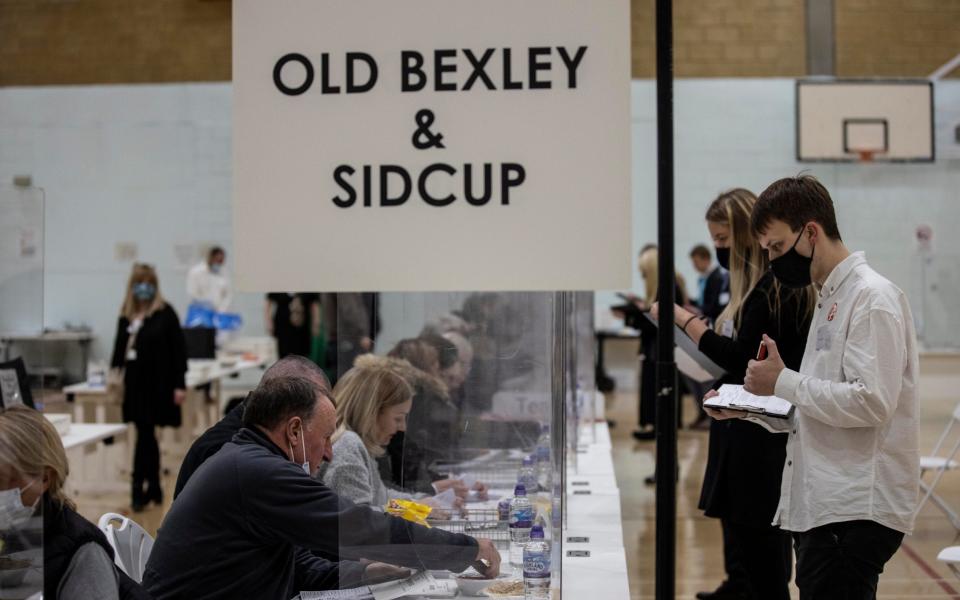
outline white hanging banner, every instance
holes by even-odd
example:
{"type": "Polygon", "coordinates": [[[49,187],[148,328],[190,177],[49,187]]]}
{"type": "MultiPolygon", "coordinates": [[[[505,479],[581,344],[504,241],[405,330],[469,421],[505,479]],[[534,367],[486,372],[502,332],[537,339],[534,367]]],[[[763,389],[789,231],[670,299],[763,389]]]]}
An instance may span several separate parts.
{"type": "Polygon", "coordinates": [[[630,17],[628,0],[246,0],[233,0],[234,160],[234,218],[237,285],[246,291],[380,291],[621,289],[631,283],[630,144],[630,17]]]}

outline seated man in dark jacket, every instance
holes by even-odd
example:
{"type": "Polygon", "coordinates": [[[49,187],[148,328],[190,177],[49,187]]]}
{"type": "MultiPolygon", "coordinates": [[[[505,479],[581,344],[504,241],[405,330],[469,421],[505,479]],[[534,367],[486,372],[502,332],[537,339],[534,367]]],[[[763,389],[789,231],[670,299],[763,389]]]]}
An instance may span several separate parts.
{"type": "Polygon", "coordinates": [[[219,421],[198,438],[190,447],[181,464],[174,492],[174,500],[178,497],[189,479],[202,463],[215,454],[238,433],[243,426],[242,419],[245,404],[245,400],[240,402],[219,421]]]}
{"type": "Polygon", "coordinates": [[[461,571],[471,564],[493,576],[499,571],[500,556],[491,542],[420,526],[340,499],[334,492],[312,477],[322,461],[332,458],[330,438],[335,429],[335,409],[330,399],[310,380],[294,377],[265,380],[246,400],[243,418],[244,428],[216,454],[204,462],[185,485],[162,525],[144,574],[144,585],[155,598],[238,598],[287,600],[301,590],[318,590],[359,585],[363,567],[353,562],[330,563],[308,552],[314,550],[346,559],[371,559],[408,567],[461,571]]]}
{"type": "MultiPolygon", "coordinates": [[[[219,421],[193,442],[181,464],[173,498],[178,496],[190,478],[203,462],[215,454],[238,433],[243,426],[243,415],[246,399],[234,407],[219,421]]],[[[309,359],[298,355],[289,355],[275,362],[262,376],[261,382],[267,382],[278,378],[301,377],[310,381],[325,395],[331,395],[331,386],[322,369],[309,359]]]]}

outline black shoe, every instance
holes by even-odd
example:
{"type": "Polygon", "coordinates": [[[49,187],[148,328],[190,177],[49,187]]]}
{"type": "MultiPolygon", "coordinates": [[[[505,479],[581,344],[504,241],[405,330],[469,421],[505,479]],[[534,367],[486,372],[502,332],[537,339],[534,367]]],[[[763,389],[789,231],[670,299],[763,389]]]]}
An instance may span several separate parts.
{"type": "Polygon", "coordinates": [[[656,439],[656,433],[655,429],[651,428],[647,430],[635,430],[632,434],[635,440],[642,441],[648,441],[656,439]]]}
{"type": "Polygon", "coordinates": [[[711,592],[700,592],[696,594],[697,600],[747,600],[749,595],[738,590],[727,581],[724,581],[717,589],[711,592]]]}
{"type": "Polygon", "coordinates": [[[163,505],[163,493],[159,483],[147,485],[148,486],[145,498],[146,502],[153,502],[159,506],[163,505]]]}
{"type": "MultiPolygon", "coordinates": [[[[657,480],[656,475],[656,471],[652,475],[648,476],[643,480],[646,485],[655,485],[657,480]]],[[[679,482],[679,465],[676,472],[676,481],[679,482]]],[[[707,592],[700,592],[703,593],[709,593],[707,592]]]]}

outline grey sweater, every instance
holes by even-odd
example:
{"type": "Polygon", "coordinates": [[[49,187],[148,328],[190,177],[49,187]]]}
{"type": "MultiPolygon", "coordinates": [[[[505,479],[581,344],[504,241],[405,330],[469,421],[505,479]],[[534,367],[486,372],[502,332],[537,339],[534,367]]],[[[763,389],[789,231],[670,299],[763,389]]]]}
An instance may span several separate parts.
{"type": "Polygon", "coordinates": [[[119,598],[119,577],[115,567],[113,561],[99,544],[95,542],[88,542],[80,547],[70,561],[66,571],[58,584],[57,597],[63,600],[114,600],[119,598]]]}
{"type": "Polygon", "coordinates": [[[326,485],[341,497],[346,498],[359,505],[366,505],[382,511],[389,499],[416,499],[422,496],[402,492],[389,488],[382,481],[376,461],[367,449],[359,435],[347,429],[333,445],[333,460],[322,469],[318,475],[326,485]]]}

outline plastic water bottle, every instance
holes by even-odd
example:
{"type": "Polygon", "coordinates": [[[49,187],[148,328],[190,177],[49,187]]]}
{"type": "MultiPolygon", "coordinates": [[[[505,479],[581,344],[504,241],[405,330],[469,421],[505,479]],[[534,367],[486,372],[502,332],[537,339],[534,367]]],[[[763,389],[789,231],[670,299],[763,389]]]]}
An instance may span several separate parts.
{"type": "Polygon", "coordinates": [[[511,501],[510,510],[509,528],[510,534],[510,563],[516,565],[523,565],[523,549],[530,539],[530,534],[534,519],[534,510],[530,501],[527,497],[526,489],[522,484],[518,484],[515,489],[515,498],[511,501]]]}
{"type": "Polygon", "coordinates": [[[523,459],[523,463],[518,475],[517,483],[523,485],[525,489],[532,492],[538,490],[538,474],[537,474],[535,457],[531,455],[523,459]]]}
{"type": "Polygon", "coordinates": [[[512,499],[508,497],[505,497],[499,501],[497,509],[498,511],[498,520],[505,523],[509,523],[512,499]]]}
{"type": "Polygon", "coordinates": [[[551,442],[549,425],[544,424],[541,428],[541,434],[537,442],[535,453],[536,459],[537,479],[540,490],[547,491],[551,489],[550,484],[552,472],[551,455],[551,442]]]}
{"type": "Polygon", "coordinates": [[[543,528],[539,525],[534,525],[530,533],[530,540],[523,549],[524,600],[551,600],[551,575],[550,569],[551,559],[551,551],[549,542],[545,540],[543,528]]]}

